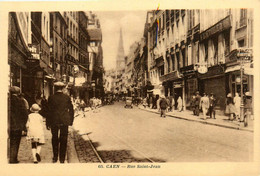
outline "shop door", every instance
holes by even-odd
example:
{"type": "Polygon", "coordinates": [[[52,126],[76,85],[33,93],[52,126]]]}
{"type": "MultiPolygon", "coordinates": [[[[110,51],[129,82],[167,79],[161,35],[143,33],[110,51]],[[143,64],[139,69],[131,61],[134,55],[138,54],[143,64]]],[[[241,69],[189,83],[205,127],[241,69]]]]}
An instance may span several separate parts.
{"type": "Polygon", "coordinates": [[[175,104],[175,108],[177,108],[177,102],[179,95],[183,100],[182,95],[182,87],[178,88],[174,88],[174,92],[175,98],[174,96],[175,104]]]}

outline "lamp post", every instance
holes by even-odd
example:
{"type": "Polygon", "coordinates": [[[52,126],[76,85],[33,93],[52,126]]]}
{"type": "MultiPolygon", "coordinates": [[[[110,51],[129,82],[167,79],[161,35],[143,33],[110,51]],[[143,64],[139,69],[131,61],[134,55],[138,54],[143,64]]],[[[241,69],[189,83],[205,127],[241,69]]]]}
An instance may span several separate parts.
{"type": "MultiPolygon", "coordinates": [[[[246,62],[250,62],[250,60],[252,57],[252,49],[248,48],[249,49],[240,49],[239,48],[238,53],[237,55],[240,61],[240,76],[241,92],[241,96],[240,113],[240,118],[244,118],[243,119],[245,123],[244,114],[245,116],[244,107],[244,92],[243,83],[244,69],[244,65],[246,62]]],[[[246,124],[245,125],[246,127],[246,124]]]]}
{"type": "Polygon", "coordinates": [[[241,91],[241,97],[240,112],[240,118],[243,118],[244,120],[244,102],[243,87],[243,71],[244,73],[243,67],[244,63],[243,62],[243,57],[240,57],[240,77],[241,91]]]}

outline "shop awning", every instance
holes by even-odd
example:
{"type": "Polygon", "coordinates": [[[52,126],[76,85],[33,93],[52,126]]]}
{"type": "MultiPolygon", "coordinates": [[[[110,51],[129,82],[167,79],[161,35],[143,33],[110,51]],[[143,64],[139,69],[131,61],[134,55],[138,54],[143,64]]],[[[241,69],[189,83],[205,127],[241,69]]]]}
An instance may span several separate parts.
{"type": "MultiPolygon", "coordinates": [[[[251,64],[250,63],[246,63],[244,66],[244,74],[249,75],[253,75],[254,74],[253,70],[254,69],[250,67],[251,64]]],[[[235,71],[240,71],[240,65],[236,65],[234,66],[228,67],[225,72],[226,73],[232,72],[235,71]]]]}

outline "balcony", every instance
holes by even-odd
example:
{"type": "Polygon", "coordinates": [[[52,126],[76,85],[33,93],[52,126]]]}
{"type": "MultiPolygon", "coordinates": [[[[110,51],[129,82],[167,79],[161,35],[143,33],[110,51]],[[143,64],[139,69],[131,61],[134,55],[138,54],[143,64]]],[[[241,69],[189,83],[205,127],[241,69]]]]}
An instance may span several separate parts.
{"type": "Polygon", "coordinates": [[[194,65],[194,64],[191,65],[182,67],[181,69],[180,67],[180,72],[184,74],[186,74],[194,71],[195,70],[194,65]]]}
{"type": "Polygon", "coordinates": [[[179,72],[180,71],[173,71],[173,72],[163,75],[159,78],[160,82],[162,82],[174,80],[181,78],[181,76],[179,72]]]}

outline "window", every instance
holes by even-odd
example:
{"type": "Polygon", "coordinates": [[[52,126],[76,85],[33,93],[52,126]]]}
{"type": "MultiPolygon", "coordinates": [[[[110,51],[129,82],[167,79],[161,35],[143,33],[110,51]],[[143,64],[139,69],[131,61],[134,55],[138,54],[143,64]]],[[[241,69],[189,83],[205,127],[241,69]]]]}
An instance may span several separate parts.
{"type": "Polygon", "coordinates": [[[225,43],[224,41],[225,45],[224,47],[225,51],[224,54],[225,52],[225,55],[229,54],[230,50],[230,33],[228,32],[229,33],[224,33],[224,37],[225,43]]]}
{"type": "Polygon", "coordinates": [[[180,56],[179,52],[176,53],[177,65],[177,69],[175,69],[179,71],[180,67],[180,56]]]}
{"type": "Polygon", "coordinates": [[[238,47],[244,47],[245,45],[245,40],[243,39],[241,40],[239,40],[238,43],[238,47]]]}
{"type": "Polygon", "coordinates": [[[186,66],[186,54],[185,49],[183,49],[181,50],[183,61],[182,65],[183,67],[186,66]]]}
{"type": "Polygon", "coordinates": [[[164,74],[164,65],[163,65],[159,67],[158,66],[159,72],[159,76],[165,75],[164,74]]]}
{"type": "Polygon", "coordinates": [[[204,44],[205,50],[205,62],[209,61],[208,60],[208,42],[207,40],[204,44]]]}
{"type": "Polygon", "coordinates": [[[241,9],[240,12],[240,27],[247,25],[246,24],[246,22],[247,18],[246,20],[247,16],[247,9],[241,9]]]}
{"type": "Polygon", "coordinates": [[[175,55],[173,54],[171,55],[172,63],[172,69],[174,72],[175,68],[175,55]]]}

